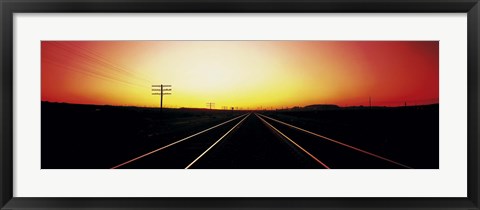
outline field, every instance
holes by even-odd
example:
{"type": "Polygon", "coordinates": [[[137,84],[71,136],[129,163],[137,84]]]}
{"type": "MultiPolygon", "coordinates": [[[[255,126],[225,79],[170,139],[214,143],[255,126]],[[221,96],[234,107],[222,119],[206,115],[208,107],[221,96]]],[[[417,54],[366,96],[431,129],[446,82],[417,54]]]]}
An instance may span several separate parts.
{"type": "Polygon", "coordinates": [[[311,110],[243,111],[196,109],[165,109],[151,108],[84,105],[42,102],[41,133],[41,161],[42,169],[91,169],[130,168],[145,169],[149,168],[170,169],[174,168],[259,169],[329,168],[346,169],[390,169],[401,168],[434,169],[439,167],[439,116],[438,105],[400,107],[393,108],[379,107],[353,107],[323,110],[311,110]]]}
{"type": "Polygon", "coordinates": [[[398,161],[414,168],[439,168],[439,109],[438,105],[429,105],[427,106],[420,106],[389,108],[380,107],[368,108],[352,108],[324,111],[292,111],[266,112],[267,115],[305,129],[348,144],[398,161]]]}
{"type": "Polygon", "coordinates": [[[42,168],[52,168],[70,169],[81,168],[86,169],[109,168],[133,156],[151,151],[152,149],[171,142],[172,140],[179,139],[207,128],[240,114],[239,112],[193,109],[178,109],[174,110],[166,109],[162,112],[157,108],[119,107],[112,106],[80,105],[42,102],[41,124],[42,168]]]}

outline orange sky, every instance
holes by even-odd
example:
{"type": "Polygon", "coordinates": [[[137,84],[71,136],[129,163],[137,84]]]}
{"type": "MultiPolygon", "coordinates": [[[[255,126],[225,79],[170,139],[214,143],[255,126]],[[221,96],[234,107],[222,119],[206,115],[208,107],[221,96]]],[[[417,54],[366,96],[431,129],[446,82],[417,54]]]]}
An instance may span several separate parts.
{"type": "Polygon", "coordinates": [[[393,106],[420,104],[438,103],[439,91],[439,45],[437,41],[41,41],[42,101],[94,104],[125,105],[159,107],[159,96],[152,95],[151,85],[158,84],[172,85],[172,95],[164,96],[164,107],[194,107],[205,108],[207,102],[215,102],[215,108],[230,107],[237,107],[245,109],[290,107],[314,104],[336,104],[342,106],[368,105],[369,96],[373,106],[393,106]]]}

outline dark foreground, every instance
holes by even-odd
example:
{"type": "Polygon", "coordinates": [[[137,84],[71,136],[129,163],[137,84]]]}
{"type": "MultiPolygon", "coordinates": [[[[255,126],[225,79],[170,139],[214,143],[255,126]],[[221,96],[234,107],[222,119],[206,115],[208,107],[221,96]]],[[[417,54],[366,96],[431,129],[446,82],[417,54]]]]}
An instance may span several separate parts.
{"type": "Polygon", "coordinates": [[[409,168],[434,169],[439,167],[438,147],[439,131],[438,105],[415,107],[364,109],[342,109],[326,111],[268,111],[253,113],[248,112],[192,109],[166,109],[162,112],[154,108],[123,107],[63,104],[42,102],[42,147],[41,156],[42,169],[106,169],[110,168],[131,169],[294,169],[310,168],[355,169],[386,169],[409,168]]]}

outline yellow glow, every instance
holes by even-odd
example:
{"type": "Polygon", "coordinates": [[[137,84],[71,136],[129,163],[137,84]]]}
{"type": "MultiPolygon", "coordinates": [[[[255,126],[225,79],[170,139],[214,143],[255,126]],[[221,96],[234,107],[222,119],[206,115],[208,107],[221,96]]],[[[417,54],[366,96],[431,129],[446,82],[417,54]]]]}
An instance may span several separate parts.
{"type": "MultiPolygon", "coordinates": [[[[261,106],[278,108],[278,102],[288,103],[288,97],[298,94],[301,89],[297,84],[301,79],[295,71],[290,71],[291,67],[283,61],[283,55],[271,50],[267,50],[253,43],[229,42],[180,42],[171,47],[171,51],[157,60],[163,66],[162,70],[150,71],[150,78],[157,78],[155,83],[174,84],[173,95],[167,97],[165,101],[167,105],[174,106],[205,107],[206,102],[216,102],[216,109],[224,106],[231,107],[256,108],[261,106]]],[[[150,66],[144,66],[145,69],[155,69],[158,64],[151,61],[150,66]]],[[[151,100],[152,107],[159,103],[157,99],[151,100]]]]}
{"type": "Polygon", "coordinates": [[[152,95],[151,85],[167,84],[172,86],[172,95],[164,96],[164,107],[188,107],[205,108],[207,102],[215,102],[215,108],[236,107],[244,109],[271,108],[278,108],[316,104],[363,105],[371,95],[374,99],[391,100],[403,104],[404,99],[438,98],[438,55],[438,42],[341,42],[301,41],[116,41],[60,42],[42,42],[42,100],[75,103],[126,105],[158,107],[161,97],[152,95]],[[415,74],[415,80],[410,76],[415,74]]]}

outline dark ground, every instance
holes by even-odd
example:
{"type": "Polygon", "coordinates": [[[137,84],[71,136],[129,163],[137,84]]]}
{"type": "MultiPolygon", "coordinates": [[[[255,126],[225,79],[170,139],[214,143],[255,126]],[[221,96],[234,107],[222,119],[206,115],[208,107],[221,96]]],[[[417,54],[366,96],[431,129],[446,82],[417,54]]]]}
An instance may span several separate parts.
{"type": "MultiPolygon", "coordinates": [[[[438,105],[428,105],[426,106],[420,106],[389,108],[355,109],[344,109],[325,111],[290,111],[264,112],[264,114],[273,118],[316,133],[342,142],[393,160],[414,168],[429,169],[439,169],[439,109],[438,105]]],[[[347,164],[347,168],[356,168],[347,164]]]]}
{"type": "Polygon", "coordinates": [[[162,113],[156,108],[121,107],[89,105],[79,105],[42,102],[41,125],[41,169],[89,169],[110,168],[135,157],[213,126],[244,113],[241,112],[224,111],[216,110],[164,109],[162,113]]]}
{"type": "MultiPolygon", "coordinates": [[[[42,169],[87,169],[110,168],[136,157],[228,120],[246,113],[238,111],[175,109],[166,109],[162,112],[155,108],[122,107],[87,105],[78,105],[42,102],[41,157],[42,169]]],[[[438,105],[428,106],[389,108],[355,109],[342,109],[326,111],[266,111],[262,114],[317,133],[385,157],[414,168],[438,168],[439,164],[439,125],[438,105]]],[[[256,115],[252,114],[241,124],[194,164],[191,168],[242,168],[246,169],[265,168],[321,168],[284,138],[266,126],[256,115]]],[[[276,122],[263,118],[269,123],[313,153],[326,164],[332,168],[397,168],[399,167],[338,145],[298,131],[276,122]]],[[[198,136],[123,166],[120,168],[184,168],[244,117],[242,117],[198,136]]]]}

